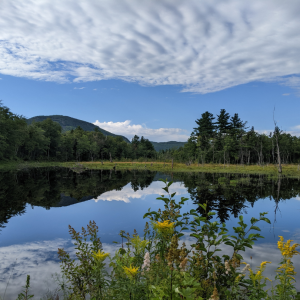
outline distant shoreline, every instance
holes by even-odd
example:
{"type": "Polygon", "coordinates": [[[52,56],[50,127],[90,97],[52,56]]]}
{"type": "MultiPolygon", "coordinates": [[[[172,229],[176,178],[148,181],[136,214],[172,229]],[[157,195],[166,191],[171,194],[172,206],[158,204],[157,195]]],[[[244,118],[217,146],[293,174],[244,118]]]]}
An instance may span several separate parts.
{"type": "MultiPolygon", "coordinates": [[[[104,161],[102,166],[101,161],[96,161],[94,162],[0,162],[0,171],[17,171],[38,168],[49,168],[62,167],[71,169],[75,171],[92,170],[115,170],[127,170],[134,170],[141,171],[146,170],[164,172],[168,173],[173,172],[191,172],[220,173],[260,174],[278,177],[279,173],[278,173],[276,165],[270,164],[261,166],[257,165],[213,164],[192,164],[188,166],[186,164],[174,162],[172,170],[172,164],[170,161],[166,162],[155,161],[141,162],[132,162],[116,161],[114,162],[104,161]]],[[[294,177],[300,178],[300,168],[295,164],[284,164],[281,176],[294,177]]]]}

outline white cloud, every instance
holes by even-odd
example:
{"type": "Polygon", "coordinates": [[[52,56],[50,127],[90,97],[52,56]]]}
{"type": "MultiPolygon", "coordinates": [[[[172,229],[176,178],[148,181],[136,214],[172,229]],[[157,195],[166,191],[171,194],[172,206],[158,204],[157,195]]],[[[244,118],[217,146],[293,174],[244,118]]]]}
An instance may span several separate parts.
{"type": "Polygon", "coordinates": [[[118,135],[123,135],[131,139],[134,135],[138,135],[139,137],[143,136],[151,141],[161,142],[172,141],[186,141],[189,137],[186,130],[178,128],[164,128],[154,129],[148,128],[144,125],[136,124],[131,125],[131,121],[127,120],[123,122],[101,122],[97,120],[92,124],[118,135]]]}
{"type": "Polygon", "coordinates": [[[74,87],[74,89],[84,89],[86,87],[79,87],[81,88],[74,87]]]}
{"type": "MultiPolygon", "coordinates": [[[[298,126],[289,127],[291,128],[288,130],[283,130],[283,133],[289,134],[293,136],[300,136],[300,125],[296,125],[298,126]]],[[[267,130],[264,129],[260,130],[254,130],[260,134],[265,134],[269,136],[269,134],[274,132],[274,129],[271,129],[267,130]]]]}
{"type": "Polygon", "coordinates": [[[288,93],[286,93],[281,95],[285,96],[289,96],[291,94],[288,93]]]}
{"type": "Polygon", "coordinates": [[[93,89],[95,91],[98,89],[93,89]]]}
{"type": "MultiPolygon", "coordinates": [[[[145,188],[142,190],[140,189],[136,191],[133,190],[130,184],[129,184],[124,187],[123,187],[121,191],[110,191],[102,194],[94,200],[97,202],[100,200],[105,201],[122,201],[126,203],[130,203],[130,199],[144,199],[147,195],[151,195],[155,194],[160,195],[162,194],[162,189],[165,185],[161,182],[153,182],[149,187],[145,188]]],[[[171,193],[176,192],[176,196],[177,195],[187,194],[187,190],[184,186],[177,182],[175,182],[170,189],[171,193]]]]}
{"type": "Polygon", "coordinates": [[[300,4],[299,0],[292,0],[285,2],[278,0],[254,0],[250,1],[230,0],[224,1],[216,0],[190,1],[172,0],[153,1],[125,0],[78,1],[66,0],[13,0],[2,0],[0,14],[0,73],[9,75],[49,81],[66,82],[73,80],[79,82],[115,78],[147,85],[180,85],[187,92],[209,93],[252,81],[274,80],[283,85],[299,89],[300,57],[300,4]]]}

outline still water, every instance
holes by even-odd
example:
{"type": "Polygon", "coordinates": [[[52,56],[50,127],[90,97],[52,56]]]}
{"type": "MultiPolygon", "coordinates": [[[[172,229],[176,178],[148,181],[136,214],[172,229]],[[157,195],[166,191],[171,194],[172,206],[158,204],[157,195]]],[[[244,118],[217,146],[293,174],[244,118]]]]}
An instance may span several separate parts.
{"type": "MultiPolygon", "coordinates": [[[[193,208],[198,209],[200,215],[204,212],[199,209],[198,203],[207,203],[209,211],[216,211],[216,219],[227,224],[229,229],[236,225],[238,216],[242,214],[246,223],[250,223],[251,217],[259,217],[259,212],[267,212],[272,224],[260,223],[261,233],[265,238],[257,241],[253,249],[249,249],[243,255],[245,260],[254,267],[264,260],[273,261],[266,271],[266,275],[273,276],[276,265],[280,260],[280,253],[277,247],[278,235],[282,235],[285,239],[292,239],[300,244],[300,179],[284,178],[273,180],[263,176],[232,174],[177,173],[168,175],[149,171],[87,171],[79,174],[67,169],[38,170],[0,173],[0,298],[6,292],[5,299],[14,299],[24,286],[27,274],[31,275],[31,290],[39,300],[48,290],[54,290],[57,285],[53,278],[53,274],[60,273],[59,261],[57,255],[57,249],[63,247],[73,254],[74,252],[68,231],[69,224],[78,231],[92,220],[96,220],[104,250],[114,252],[117,246],[111,242],[121,240],[118,234],[122,229],[132,234],[135,228],[142,236],[145,222],[143,216],[149,208],[156,210],[163,207],[162,203],[155,198],[164,193],[162,189],[164,185],[159,179],[174,180],[170,192],[176,192],[175,200],[181,197],[189,198],[183,210],[188,211],[193,208]]],[[[297,288],[300,292],[300,259],[296,256],[295,265],[297,273],[297,288]]],[[[187,233],[185,240],[187,244],[192,242],[187,233]]],[[[230,254],[229,249],[224,248],[224,252],[230,254]]]]}

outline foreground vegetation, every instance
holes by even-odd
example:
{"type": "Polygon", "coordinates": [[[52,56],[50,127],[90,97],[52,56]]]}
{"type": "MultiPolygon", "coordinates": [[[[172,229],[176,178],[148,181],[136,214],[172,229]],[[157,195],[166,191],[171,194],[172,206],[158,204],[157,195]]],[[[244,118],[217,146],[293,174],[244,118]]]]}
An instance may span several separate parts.
{"type": "MultiPolygon", "coordinates": [[[[266,291],[266,282],[271,280],[264,276],[264,271],[270,262],[264,261],[255,269],[251,269],[248,263],[244,262],[241,254],[246,248],[250,248],[258,238],[263,238],[257,233],[249,233],[253,231],[259,231],[258,222],[271,222],[265,217],[266,213],[260,213],[259,219],[252,217],[250,228],[245,224],[241,215],[239,219],[239,226],[234,228],[235,235],[229,235],[225,225],[200,216],[193,209],[187,213],[181,214],[180,210],[188,199],[183,197],[177,204],[173,198],[176,193],[170,193],[169,189],[172,183],[165,182],[164,191],[168,193],[167,197],[163,196],[156,198],[164,202],[164,210],[152,211],[148,210],[144,217],[149,219],[145,227],[143,238],[136,232],[131,236],[121,230],[122,243],[114,255],[103,252],[101,241],[97,235],[98,229],[95,222],[90,222],[86,229],[82,228],[81,234],[69,225],[69,230],[75,246],[77,259],[73,259],[64,249],[58,249],[62,271],[68,282],[61,285],[61,291],[64,299],[86,299],[87,295],[92,299],[114,299],[161,300],[168,299],[179,300],[184,299],[191,300],[246,299],[252,300],[261,299],[288,300],[300,298],[295,288],[295,270],[291,259],[299,253],[296,249],[300,244],[292,244],[291,240],[285,242],[282,236],[277,244],[282,256],[282,260],[276,271],[276,284],[266,291]],[[180,241],[185,231],[189,231],[194,243],[188,246],[180,241]],[[232,246],[232,255],[217,255],[222,249],[222,245],[232,246]]],[[[27,282],[23,293],[19,295],[19,299],[30,299],[29,276],[27,282]]],[[[214,216],[215,212],[208,212],[208,217],[214,216]]],[[[200,204],[201,208],[206,210],[206,204],[200,204]]]]}

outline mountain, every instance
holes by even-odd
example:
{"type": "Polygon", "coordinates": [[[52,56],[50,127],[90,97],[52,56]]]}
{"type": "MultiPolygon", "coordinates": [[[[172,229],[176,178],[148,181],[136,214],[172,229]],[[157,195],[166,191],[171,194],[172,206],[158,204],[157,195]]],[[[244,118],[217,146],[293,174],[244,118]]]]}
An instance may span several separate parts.
{"type": "Polygon", "coordinates": [[[185,143],[186,145],[186,142],[178,142],[174,141],[164,142],[153,142],[151,141],[152,145],[153,143],[154,148],[156,151],[172,149],[174,148],[176,149],[184,146],[185,143]]]}
{"type": "Polygon", "coordinates": [[[37,116],[27,119],[27,124],[31,124],[33,121],[38,122],[44,121],[48,118],[49,118],[56,122],[60,124],[63,130],[63,132],[71,130],[77,128],[79,125],[83,130],[88,131],[94,131],[94,128],[98,128],[105,136],[112,136],[116,137],[117,136],[121,136],[125,142],[130,143],[130,141],[125,137],[120,135],[116,135],[101,128],[91,123],[74,118],[66,116],[58,115],[51,115],[49,116],[37,116]]]}

